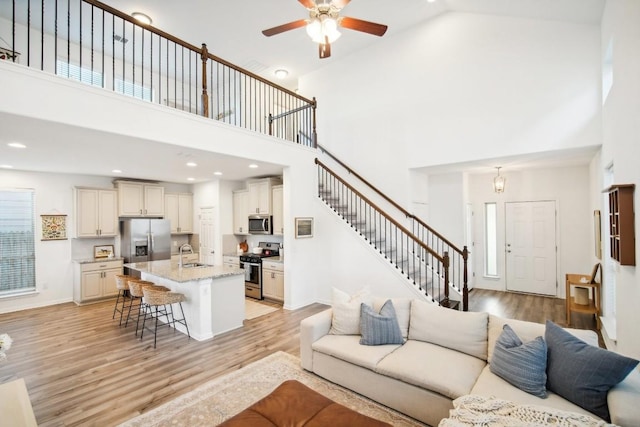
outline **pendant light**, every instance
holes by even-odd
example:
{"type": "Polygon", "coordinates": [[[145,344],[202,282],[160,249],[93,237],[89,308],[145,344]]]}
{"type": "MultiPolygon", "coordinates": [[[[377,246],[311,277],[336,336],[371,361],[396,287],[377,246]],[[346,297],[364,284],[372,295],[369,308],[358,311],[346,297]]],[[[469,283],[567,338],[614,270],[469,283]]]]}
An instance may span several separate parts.
{"type": "Polygon", "coordinates": [[[497,171],[497,176],[494,178],[493,183],[493,188],[495,193],[503,193],[505,189],[505,185],[506,179],[505,177],[500,175],[500,171],[501,167],[496,167],[497,171]]]}

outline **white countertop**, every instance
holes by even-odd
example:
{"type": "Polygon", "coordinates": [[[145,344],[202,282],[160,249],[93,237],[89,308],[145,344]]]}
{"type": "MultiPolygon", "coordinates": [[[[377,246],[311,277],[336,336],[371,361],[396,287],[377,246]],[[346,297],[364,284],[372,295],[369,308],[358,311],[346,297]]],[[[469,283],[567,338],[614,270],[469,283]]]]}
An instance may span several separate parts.
{"type": "Polygon", "coordinates": [[[76,259],[72,260],[77,264],[96,263],[114,261],[121,261],[125,259],[122,257],[113,257],[111,258],[106,257],[102,258],[96,258],[76,259]]]}
{"type": "Polygon", "coordinates": [[[125,267],[155,276],[176,282],[181,283],[192,281],[197,281],[207,279],[214,279],[238,275],[244,275],[244,270],[238,268],[232,269],[227,267],[219,266],[199,267],[183,268],[179,267],[178,263],[170,260],[163,260],[159,261],[155,261],[136,263],[124,264],[125,267]]]}

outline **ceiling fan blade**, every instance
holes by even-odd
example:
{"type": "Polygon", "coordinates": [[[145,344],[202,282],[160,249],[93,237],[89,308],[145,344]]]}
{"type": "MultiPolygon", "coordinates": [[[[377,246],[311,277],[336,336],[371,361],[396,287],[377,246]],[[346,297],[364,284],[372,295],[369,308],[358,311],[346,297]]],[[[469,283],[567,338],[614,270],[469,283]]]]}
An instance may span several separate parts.
{"type": "Polygon", "coordinates": [[[345,28],[363,32],[370,34],[379,36],[383,36],[387,30],[387,26],[385,25],[375,23],[354,18],[347,17],[343,17],[338,20],[339,25],[345,28]]]}
{"type": "Polygon", "coordinates": [[[298,0],[305,8],[310,9],[311,9],[317,6],[314,0],[298,0]]]}
{"type": "Polygon", "coordinates": [[[319,43],[319,58],[322,59],[330,57],[331,53],[331,46],[330,44],[327,36],[325,36],[325,43],[319,43]]]}
{"type": "Polygon", "coordinates": [[[334,0],[331,2],[337,9],[341,9],[345,7],[351,0],[334,0]]]}
{"type": "Polygon", "coordinates": [[[288,23],[268,29],[261,31],[266,36],[271,36],[279,34],[283,32],[299,28],[305,26],[308,22],[304,19],[299,20],[288,23]]]}

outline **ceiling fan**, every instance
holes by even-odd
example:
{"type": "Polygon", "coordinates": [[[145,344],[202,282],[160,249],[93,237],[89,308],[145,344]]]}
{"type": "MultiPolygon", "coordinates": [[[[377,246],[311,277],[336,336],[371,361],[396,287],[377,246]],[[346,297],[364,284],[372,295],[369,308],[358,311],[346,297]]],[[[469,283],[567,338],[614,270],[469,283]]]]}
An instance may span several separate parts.
{"type": "Polygon", "coordinates": [[[341,10],[352,0],[298,0],[309,12],[309,19],[302,19],[261,31],[266,36],[272,36],[284,32],[306,26],[307,32],[314,42],[318,43],[319,49],[319,58],[328,58],[331,54],[331,44],[342,34],[337,30],[340,27],[363,32],[374,35],[380,36],[384,35],[387,29],[386,25],[379,24],[354,18],[338,16],[341,10]]]}

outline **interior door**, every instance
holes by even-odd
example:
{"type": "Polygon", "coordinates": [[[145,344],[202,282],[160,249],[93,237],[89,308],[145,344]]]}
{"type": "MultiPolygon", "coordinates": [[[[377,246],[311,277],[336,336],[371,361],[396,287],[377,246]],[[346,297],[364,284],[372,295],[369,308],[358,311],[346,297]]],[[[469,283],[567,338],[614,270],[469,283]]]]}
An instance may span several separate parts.
{"type": "Polygon", "coordinates": [[[556,216],[555,201],[541,201],[539,202],[518,202],[506,203],[505,219],[506,223],[505,243],[506,269],[506,290],[556,296],[557,267],[556,262],[556,216]]]}
{"type": "Polygon", "coordinates": [[[214,265],[214,208],[201,208],[200,213],[200,246],[199,250],[200,256],[200,262],[211,265],[214,265]]]}

